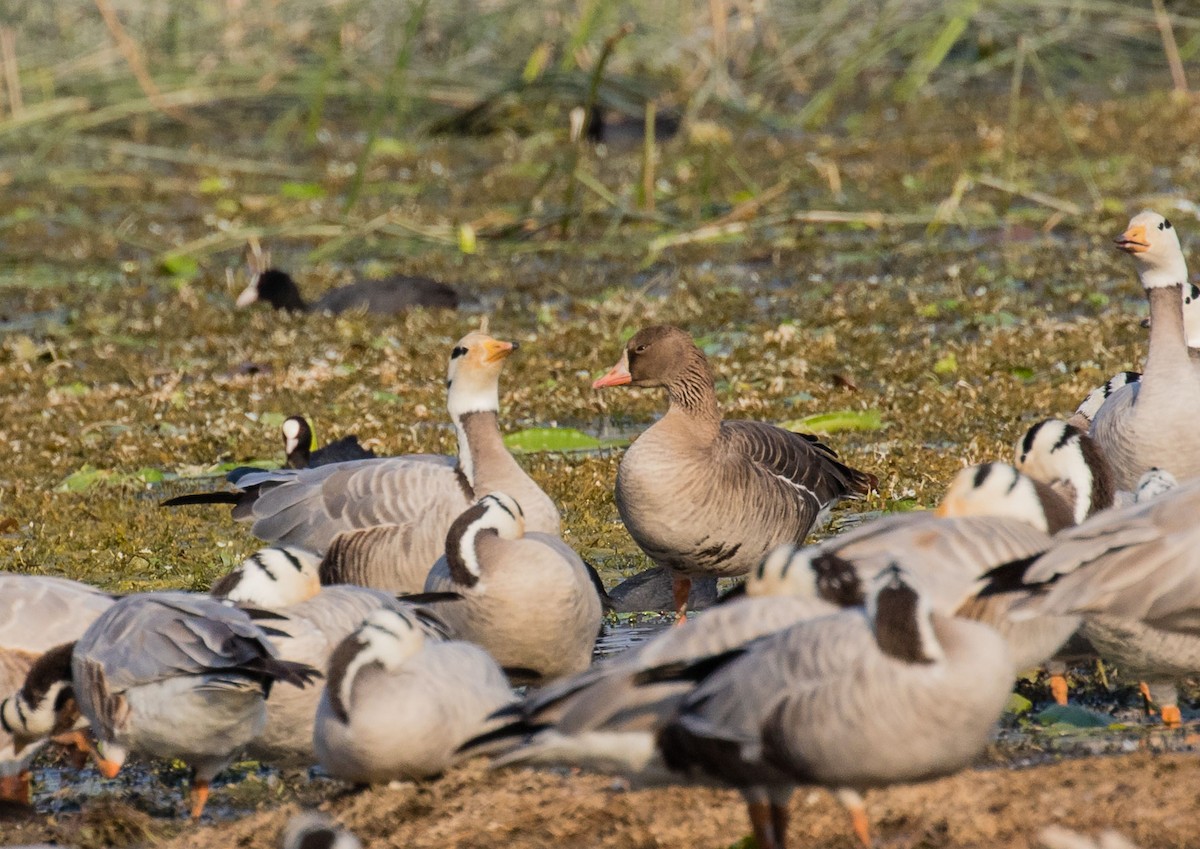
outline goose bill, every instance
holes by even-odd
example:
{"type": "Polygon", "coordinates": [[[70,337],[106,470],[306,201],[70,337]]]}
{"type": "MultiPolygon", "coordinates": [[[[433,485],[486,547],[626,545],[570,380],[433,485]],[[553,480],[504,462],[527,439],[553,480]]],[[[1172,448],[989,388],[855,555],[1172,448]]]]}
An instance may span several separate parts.
{"type": "Polygon", "coordinates": [[[1143,226],[1139,225],[1131,227],[1114,240],[1117,248],[1131,254],[1147,251],[1150,246],[1143,226]]]}
{"type": "Polygon", "coordinates": [[[485,361],[489,363],[496,362],[504,359],[510,355],[519,346],[514,342],[508,342],[492,339],[488,339],[483,342],[485,353],[485,361]]]}
{"type": "Polygon", "coordinates": [[[257,276],[250,283],[239,295],[236,301],[236,307],[240,308],[244,308],[257,301],[259,297],[257,286],[257,276]]]}
{"type": "Polygon", "coordinates": [[[628,369],[628,355],[626,353],[622,355],[621,360],[604,375],[593,382],[592,387],[594,389],[629,384],[632,379],[631,375],[628,369]]]}

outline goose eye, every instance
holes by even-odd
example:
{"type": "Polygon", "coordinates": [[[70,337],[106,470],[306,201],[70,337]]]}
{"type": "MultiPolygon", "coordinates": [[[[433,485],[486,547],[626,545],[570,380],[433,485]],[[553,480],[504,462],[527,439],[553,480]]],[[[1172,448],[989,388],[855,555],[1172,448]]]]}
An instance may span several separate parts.
{"type": "Polygon", "coordinates": [[[1164,219],[1163,223],[1160,227],[1160,229],[1171,229],[1172,226],[1169,220],[1164,219]]]}
{"type": "Polygon", "coordinates": [[[468,353],[468,348],[460,345],[455,347],[452,351],[451,355],[451,359],[455,359],[468,353]]]}
{"type": "Polygon", "coordinates": [[[638,354],[644,353],[646,349],[646,345],[638,345],[633,351],[638,354]]]}

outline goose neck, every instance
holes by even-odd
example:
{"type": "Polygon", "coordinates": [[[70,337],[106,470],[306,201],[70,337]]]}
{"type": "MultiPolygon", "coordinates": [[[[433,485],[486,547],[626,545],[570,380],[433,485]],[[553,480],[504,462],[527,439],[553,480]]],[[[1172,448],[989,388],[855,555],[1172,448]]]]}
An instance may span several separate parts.
{"type": "Polygon", "coordinates": [[[1181,284],[1148,288],[1147,293],[1149,302],[1151,327],[1146,372],[1176,363],[1189,363],[1189,357],[1183,317],[1181,284]]]}
{"type": "Polygon", "coordinates": [[[696,434],[714,438],[719,430],[721,418],[711,373],[704,362],[701,360],[693,363],[666,386],[670,405],[668,416],[686,418],[691,428],[696,434]]]}
{"type": "Polygon", "coordinates": [[[483,410],[458,414],[453,417],[458,443],[459,466],[474,491],[478,492],[499,474],[517,465],[504,444],[499,428],[497,411],[483,410]]]}

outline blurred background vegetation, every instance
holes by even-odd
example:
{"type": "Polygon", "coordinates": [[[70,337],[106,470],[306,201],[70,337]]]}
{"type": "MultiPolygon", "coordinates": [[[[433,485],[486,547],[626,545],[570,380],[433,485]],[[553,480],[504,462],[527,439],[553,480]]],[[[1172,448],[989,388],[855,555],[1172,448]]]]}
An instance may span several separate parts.
{"type": "Polygon", "coordinates": [[[619,234],[623,254],[631,237],[649,259],[667,247],[802,221],[901,226],[970,220],[962,199],[981,185],[1004,196],[996,215],[1027,205],[1039,223],[1102,207],[1106,182],[1084,150],[1101,114],[1080,114],[1081,104],[1115,98],[1140,101],[1186,96],[1188,67],[1200,49],[1200,8],[1196,4],[1091,0],[731,0],[642,2],[474,0],[226,0],[210,3],[157,0],[76,0],[9,5],[0,34],[0,237],[5,261],[72,261],[63,236],[104,247],[114,259],[158,261],[167,272],[190,277],[215,252],[240,250],[248,236],[295,239],[324,258],[424,244],[474,252],[481,240],[552,241],[579,228],[597,238],[619,234]],[[957,132],[956,142],[892,146],[908,179],[863,185],[843,158],[913,136],[920,125],[957,132]],[[570,112],[585,107],[592,138],[635,152],[619,160],[570,138],[570,112]],[[1022,136],[1033,134],[1060,152],[1049,179],[1023,160],[1022,136]],[[918,165],[965,144],[972,154],[956,158],[932,185],[918,165]],[[191,208],[155,217],[155,202],[183,194],[198,198],[191,208]],[[111,203],[118,197],[142,202],[134,213],[111,203]],[[464,155],[463,138],[478,142],[464,155]]]}

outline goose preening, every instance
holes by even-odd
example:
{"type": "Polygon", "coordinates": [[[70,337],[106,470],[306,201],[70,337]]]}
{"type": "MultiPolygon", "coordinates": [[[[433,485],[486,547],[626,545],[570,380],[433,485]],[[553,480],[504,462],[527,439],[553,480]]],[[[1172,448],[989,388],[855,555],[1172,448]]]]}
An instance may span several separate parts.
{"type": "Polygon", "coordinates": [[[1141,283],[1149,300],[1151,322],[1149,348],[1141,379],[1115,390],[1095,413],[1090,432],[1112,465],[1117,487],[1132,491],[1143,473],[1152,468],[1166,469],[1182,481],[1200,474],[1200,442],[1187,438],[1200,418],[1200,383],[1189,352],[1183,317],[1183,288],[1189,285],[1187,269],[1175,228],[1159,214],[1147,211],[1134,216],[1125,232],[1116,241],[1117,247],[1133,256],[1141,283]]]}
{"type": "Polygon", "coordinates": [[[415,308],[434,308],[457,309],[460,297],[452,287],[427,278],[398,275],[378,280],[363,280],[329,290],[313,303],[305,301],[294,279],[287,272],[271,267],[253,275],[249,285],[241,292],[236,301],[237,307],[246,307],[256,302],[266,302],[275,309],[295,312],[338,313],[349,311],[361,311],[378,315],[394,315],[415,308]]]}
{"type": "Polygon", "coordinates": [[[1080,615],[1085,618],[1085,632],[1101,656],[1118,662],[1123,673],[1145,682],[1167,725],[1181,721],[1173,682],[1200,671],[1200,529],[1194,519],[1200,506],[1200,484],[1193,482],[1129,506],[1105,511],[1056,536],[1053,547],[1040,556],[997,568],[989,577],[984,593],[1002,595],[1012,592],[1027,596],[1017,601],[1013,616],[1080,615]]]}
{"type": "Polygon", "coordinates": [[[317,712],[313,743],[320,764],[333,776],[356,783],[374,783],[402,779],[423,779],[438,776],[452,763],[461,744],[480,729],[486,716],[513,699],[506,677],[489,654],[474,644],[433,638],[410,610],[379,610],[370,614],[359,629],[339,643],[330,661],[327,679],[317,712]]]}
{"type": "Polygon", "coordinates": [[[521,506],[505,493],[493,492],[479,500],[454,520],[445,539],[445,553],[430,570],[424,591],[457,593],[461,599],[440,603],[436,609],[456,636],[483,646],[514,679],[525,683],[548,681],[587,669],[602,620],[602,603],[587,566],[559,536],[526,531],[521,506]]]}
{"type": "Polygon", "coordinates": [[[865,843],[870,841],[860,793],[868,788],[937,777],[965,767],[983,749],[1008,699],[1014,668],[1005,640],[989,626],[936,613],[916,588],[924,584],[890,566],[875,576],[862,592],[868,606],[841,610],[816,599],[743,596],[649,642],[628,660],[622,658],[526,698],[526,705],[504,713],[524,715],[467,745],[482,749],[531,731],[500,762],[565,762],[624,773],[641,782],[714,783],[739,788],[746,798],[757,846],[782,848],[786,841],[788,800],[797,786],[826,785],[853,811],[855,831],[865,843]],[[742,633],[726,640],[731,628],[742,633]]]}
{"type": "Polygon", "coordinates": [[[703,616],[690,618],[679,627],[665,630],[648,641],[597,664],[579,674],[529,692],[524,699],[493,714],[490,729],[463,746],[466,753],[499,755],[498,764],[582,765],[592,769],[626,775],[637,784],[654,784],[670,779],[654,752],[655,731],[671,718],[692,683],[684,681],[642,681],[645,672],[672,664],[688,665],[699,659],[737,649],[756,639],[806,619],[834,612],[837,606],[811,596],[811,582],[797,570],[789,570],[789,550],[780,547],[751,572],[740,593],[729,594],[703,616]]]}
{"type": "Polygon", "coordinates": [[[632,538],[653,562],[672,571],[676,611],[685,614],[692,575],[735,576],[747,573],[781,542],[802,543],[820,513],[839,500],[864,495],[875,483],[875,477],[840,463],[835,453],[815,438],[756,421],[722,421],[708,361],[686,332],[673,326],[643,328],[630,339],[618,363],[592,385],[596,388],[624,385],[665,388],[669,401],[668,412],[635,440],[621,460],[616,481],[616,499],[619,513],[632,538]]]}
{"type": "Polygon", "coordinates": [[[421,592],[430,567],[444,551],[446,533],[454,520],[480,496],[496,490],[505,492],[520,502],[529,530],[556,535],[560,533],[559,512],[551,500],[523,470],[504,445],[498,423],[498,382],[503,363],[517,346],[475,331],[462,338],[449,354],[447,404],[458,438],[458,458],[435,455],[412,455],[332,464],[313,469],[245,473],[236,481],[242,492],[203,493],[172,498],[163,504],[234,503],[234,518],[253,522],[253,533],[267,541],[299,546],[325,555],[320,574],[324,583],[350,583],[400,592],[421,592]]]}
{"type": "Polygon", "coordinates": [[[0,573],[0,686],[0,698],[13,696],[0,705],[0,798],[27,803],[30,791],[28,764],[41,744],[34,741],[52,733],[53,720],[33,733],[25,722],[25,715],[43,706],[53,707],[60,696],[61,687],[53,687],[50,679],[40,676],[31,681],[27,677],[36,661],[47,651],[78,638],[95,619],[113,604],[112,596],[88,585],[55,577],[0,573]]]}
{"type": "Polygon", "coordinates": [[[802,622],[738,651],[679,670],[665,670],[664,677],[700,678],[671,721],[658,734],[657,747],[667,768],[695,779],[708,779],[743,790],[759,847],[785,847],[789,800],[796,786],[828,786],[851,813],[854,831],[865,847],[870,845],[870,828],[861,794],[868,789],[935,778],[966,768],[985,748],[1008,700],[1013,680],[1013,663],[1006,640],[988,625],[938,613],[919,589],[924,583],[896,565],[882,570],[867,587],[865,608],[853,608],[802,622]]]}
{"type": "Polygon", "coordinates": [[[346,435],[321,447],[316,447],[314,434],[308,420],[301,416],[289,416],[281,426],[283,437],[287,468],[298,469],[315,467],[334,463],[373,458],[377,456],[375,452],[362,446],[355,435],[346,435]]]}
{"type": "Polygon", "coordinates": [[[192,768],[191,815],[196,819],[203,812],[211,780],[230,763],[238,751],[261,733],[266,723],[265,700],[277,681],[302,688],[320,673],[308,665],[280,660],[268,637],[244,611],[211,598],[175,592],[133,595],[118,600],[90,625],[74,645],[71,670],[76,700],[96,736],[100,770],[108,777],[115,776],[130,751],[185,761],[192,768]]]}
{"type": "MultiPolygon", "coordinates": [[[[272,546],[255,554],[215,585],[212,594],[238,604],[272,612],[268,635],[281,660],[302,663],[324,671],[336,646],[359,627],[365,617],[380,609],[409,610],[422,629],[439,638],[447,633],[445,625],[428,610],[412,606],[383,591],[349,585],[321,587],[317,579],[317,558],[305,552],[272,546]]],[[[267,724],[262,733],[247,745],[248,754],[274,764],[305,766],[313,764],[313,726],[320,695],[319,688],[277,687],[266,702],[267,724]]]]}

